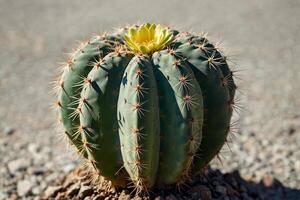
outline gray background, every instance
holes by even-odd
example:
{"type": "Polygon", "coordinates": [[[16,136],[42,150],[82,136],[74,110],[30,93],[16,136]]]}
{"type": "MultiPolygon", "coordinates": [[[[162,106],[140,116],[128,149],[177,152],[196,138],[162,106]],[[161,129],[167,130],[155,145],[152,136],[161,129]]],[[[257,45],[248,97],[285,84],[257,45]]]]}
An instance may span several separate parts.
{"type": "Polygon", "coordinates": [[[64,145],[58,137],[55,128],[55,115],[49,108],[53,99],[50,82],[57,71],[58,63],[66,58],[64,54],[76,46],[76,41],[84,39],[98,32],[110,31],[114,28],[140,22],[153,22],[162,23],[183,31],[208,32],[212,41],[223,41],[225,51],[237,65],[234,69],[239,70],[241,91],[238,96],[244,109],[240,114],[240,130],[231,144],[232,153],[224,149],[222,171],[229,171],[239,169],[243,176],[258,180],[266,174],[270,174],[283,182],[286,186],[300,188],[300,154],[298,148],[300,144],[300,69],[300,45],[299,41],[300,31],[300,0],[261,0],[243,1],[238,0],[210,1],[178,1],[135,1],[131,0],[113,1],[91,1],[68,0],[60,1],[32,0],[20,1],[0,0],[0,150],[1,172],[5,180],[12,179],[7,174],[9,170],[8,163],[23,158],[30,161],[13,185],[19,180],[27,179],[28,168],[45,168],[58,177],[61,171],[66,174],[72,167],[69,163],[76,162],[65,149],[64,145]],[[66,170],[61,166],[69,166],[66,170]],[[14,134],[8,134],[12,129],[14,134]],[[38,154],[41,158],[37,159],[38,154]]]}

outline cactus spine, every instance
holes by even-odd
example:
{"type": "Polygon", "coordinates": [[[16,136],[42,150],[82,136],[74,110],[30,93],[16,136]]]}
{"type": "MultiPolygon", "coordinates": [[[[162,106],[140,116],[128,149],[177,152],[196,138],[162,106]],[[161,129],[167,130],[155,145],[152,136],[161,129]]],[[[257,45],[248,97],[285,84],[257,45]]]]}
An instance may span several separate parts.
{"type": "Polygon", "coordinates": [[[167,29],[159,25],[146,23],[140,26],[135,26],[118,34],[94,37],[80,46],[65,65],[58,84],[58,100],[56,104],[59,110],[59,116],[66,135],[82,156],[92,167],[95,172],[112,181],[115,185],[124,186],[129,179],[139,189],[144,189],[182,183],[192,174],[197,174],[209,163],[220,150],[225,142],[228,133],[236,87],[225,57],[203,36],[198,36],[167,29]]]}

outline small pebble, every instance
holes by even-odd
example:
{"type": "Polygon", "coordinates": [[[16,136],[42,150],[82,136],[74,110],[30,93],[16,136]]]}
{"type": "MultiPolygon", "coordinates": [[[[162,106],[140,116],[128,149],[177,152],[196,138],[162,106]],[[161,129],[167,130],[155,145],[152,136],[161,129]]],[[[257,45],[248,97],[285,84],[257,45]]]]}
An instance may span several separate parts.
{"type": "Polygon", "coordinates": [[[190,193],[195,195],[193,195],[195,198],[199,196],[199,198],[200,196],[202,200],[209,200],[213,197],[211,197],[211,192],[209,188],[207,186],[203,185],[198,185],[200,186],[191,187],[193,188],[189,190],[189,194],[190,193]]]}
{"type": "Polygon", "coordinates": [[[100,195],[95,195],[97,196],[93,197],[93,200],[103,200],[104,198],[104,197],[100,195]]]}
{"type": "Polygon", "coordinates": [[[21,170],[25,170],[26,168],[30,166],[30,159],[21,158],[19,159],[13,160],[8,163],[8,168],[10,173],[14,175],[19,171],[21,170]]]}
{"type": "Polygon", "coordinates": [[[80,190],[78,196],[79,194],[79,198],[84,198],[93,194],[93,188],[89,186],[81,186],[80,190]]]}
{"type": "Polygon", "coordinates": [[[18,180],[17,189],[18,196],[23,197],[21,196],[26,196],[31,190],[33,185],[31,184],[33,183],[28,180],[20,180],[19,182],[18,180]]]}
{"type": "Polygon", "coordinates": [[[177,200],[177,198],[172,194],[170,195],[169,195],[164,199],[169,200],[177,200]]]}
{"type": "Polygon", "coordinates": [[[3,131],[5,135],[9,135],[7,136],[12,135],[15,131],[16,130],[10,127],[5,127],[3,131]]]}
{"type": "Polygon", "coordinates": [[[226,187],[219,185],[217,185],[215,189],[216,191],[217,192],[222,195],[226,195],[227,194],[227,190],[226,187]]]}
{"type": "Polygon", "coordinates": [[[38,144],[34,143],[30,143],[30,145],[29,143],[27,148],[29,152],[35,154],[39,152],[40,150],[40,148],[38,144]]]}
{"type": "Polygon", "coordinates": [[[45,194],[45,199],[50,199],[48,198],[55,197],[63,188],[61,186],[50,186],[46,189],[45,194]]]}
{"type": "Polygon", "coordinates": [[[118,200],[130,200],[131,199],[129,194],[127,194],[124,192],[123,192],[119,195],[118,200]]]}
{"type": "Polygon", "coordinates": [[[77,195],[80,189],[80,183],[76,183],[72,185],[71,186],[67,191],[66,193],[67,195],[67,196],[71,197],[77,195]]]}

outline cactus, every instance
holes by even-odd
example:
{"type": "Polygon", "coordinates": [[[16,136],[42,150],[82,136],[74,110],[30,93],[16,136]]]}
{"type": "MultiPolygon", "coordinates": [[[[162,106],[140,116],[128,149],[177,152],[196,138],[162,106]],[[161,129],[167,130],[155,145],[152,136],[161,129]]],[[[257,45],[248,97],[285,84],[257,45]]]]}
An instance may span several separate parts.
{"type": "Polygon", "coordinates": [[[64,128],[64,133],[78,152],[89,164],[97,175],[101,175],[117,186],[124,186],[131,181],[138,190],[184,183],[192,174],[198,174],[219,152],[225,142],[229,131],[236,87],[225,57],[204,35],[193,35],[189,33],[182,33],[159,25],[146,23],[142,25],[124,29],[120,33],[93,37],[80,45],[65,64],[57,86],[58,100],[56,104],[58,108],[60,121],[64,128]]]}

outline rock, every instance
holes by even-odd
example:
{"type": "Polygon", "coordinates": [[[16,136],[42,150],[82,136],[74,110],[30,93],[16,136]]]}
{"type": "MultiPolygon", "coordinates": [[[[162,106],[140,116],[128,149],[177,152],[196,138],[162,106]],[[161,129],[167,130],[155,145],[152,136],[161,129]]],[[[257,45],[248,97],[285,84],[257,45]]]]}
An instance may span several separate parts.
{"type": "Polygon", "coordinates": [[[116,189],[113,187],[112,188],[111,187],[109,191],[111,194],[115,194],[116,193],[116,189]]]}
{"type": "Polygon", "coordinates": [[[62,192],[63,187],[59,186],[49,186],[46,190],[44,195],[45,199],[50,199],[48,198],[55,197],[61,190],[62,192]]]}
{"type": "Polygon", "coordinates": [[[230,196],[230,200],[239,200],[241,199],[236,196],[230,196]]]}
{"type": "Polygon", "coordinates": [[[100,192],[100,194],[99,195],[104,199],[106,196],[105,192],[100,192]]]}
{"type": "Polygon", "coordinates": [[[31,143],[29,144],[28,145],[27,149],[30,153],[34,154],[38,153],[40,150],[39,144],[38,146],[36,143],[31,143]]]}
{"type": "Polygon", "coordinates": [[[82,198],[84,198],[93,194],[93,188],[92,188],[89,186],[81,186],[79,193],[79,197],[82,198]]]}
{"type": "Polygon", "coordinates": [[[59,176],[59,174],[54,172],[55,173],[52,173],[46,176],[45,179],[46,182],[52,182],[56,180],[57,180],[57,179],[59,176]]]}
{"type": "Polygon", "coordinates": [[[78,181],[75,177],[76,176],[69,176],[64,180],[63,187],[67,188],[74,184],[78,181]]]}
{"type": "Polygon", "coordinates": [[[22,181],[18,181],[17,186],[17,190],[18,196],[22,197],[25,196],[30,193],[33,185],[31,184],[33,183],[28,180],[20,180],[22,181]]]}
{"type": "Polygon", "coordinates": [[[177,198],[172,194],[171,194],[167,196],[166,199],[167,200],[177,200],[177,198]]]}
{"type": "Polygon", "coordinates": [[[118,200],[130,200],[130,195],[125,193],[124,191],[123,191],[118,198],[118,200]]]}
{"type": "Polygon", "coordinates": [[[96,195],[93,199],[94,200],[104,200],[104,197],[100,195],[96,195]]]}
{"type": "Polygon", "coordinates": [[[268,187],[272,187],[277,186],[282,184],[278,181],[278,180],[274,178],[270,175],[266,174],[268,175],[264,175],[262,181],[262,182],[264,185],[264,186],[268,187]]]}
{"type": "Polygon", "coordinates": [[[71,197],[77,195],[80,189],[80,183],[76,183],[70,187],[67,191],[67,193],[66,191],[67,196],[71,197]]]}
{"type": "Polygon", "coordinates": [[[211,192],[209,188],[204,186],[201,187],[200,185],[200,196],[202,200],[209,200],[213,197],[211,197],[211,192]]]}
{"type": "Polygon", "coordinates": [[[70,164],[65,165],[62,167],[62,171],[65,173],[69,173],[70,172],[75,168],[75,164],[72,163],[68,163],[70,164]]]}
{"type": "Polygon", "coordinates": [[[132,200],[143,200],[142,197],[138,196],[134,196],[136,197],[132,198],[132,200]]]}
{"type": "Polygon", "coordinates": [[[9,200],[18,200],[19,199],[17,194],[14,193],[10,195],[9,200]]]}
{"type": "Polygon", "coordinates": [[[295,170],[295,171],[300,172],[300,160],[296,160],[295,163],[295,168],[294,166],[295,170]]]}
{"type": "Polygon", "coordinates": [[[40,187],[36,187],[32,188],[32,192],[34,195],[38,195],[42,192],[41,191],[40,187]]]}
{"type": "Polygon", "coordinates": [[[12,135],[15,131],[16,130],[10,127],[5,127],[3,131],[4,134],[7,135],[12,135]]]}
{"type": "Polygon", "coordinates": [[[9,162],[8,165],[9,172],[13,175],[15,175],[18,171],[23,170],[24,170],[29,167],[31,162],[30,163],[30,159],[20,158],[21,159],[14,160],[9,162]]]}
{"type": "Polygon", "coordinates": [[[215,189],[217,193],[218,193],[222,195],[226,195],[227,194],[227,190],[226,187],[219,185],[217,185],[215,189]]]}
{"type": "Polygon", "coordinates": [[[68,198],[64,195],[66,195],[65,192],[60,192],[56,195],[58,196],[55,196],[55,200],[69,199],[71,198],[68,198]]]}
{"type": "Polygon", "coordinates": [[[250,197],[249,196],[249,195],[245,193],[244,192],[241,196],[243,200],[254,200],[250,197]]]}
{"type": "Polygon", "coordinates": [[[227,187],[227,194],[232,197],[233,196],[238,195],[238,192],[229,185],[227,187]]]}
{"type": "Polygon", "coordinates": [[[45,174],[47,170],[43,167],[31,167],[27,169],[27,173],[30,174],[36,175],[37,176],[45,174]]]}
{"type": "Polygon", "coordinates": [[[201,197],[202,200],[209,200],[213,197],[211,197],[211,192],[209,188],[204,185],[200,185],[195,187],[194,187],[188,191],[190,192],[188,193],[191,193],[193,197],[197,198],[200,197],[201,197]]]}
{"type": "Polygon", "coordinates": [[[7,199],[8,198],[7,195],[3,192],[5,191],[0,191],[0,199],[7,199]]]}
{"type": "Polygon", "coordinates": [[[41,182],[39,182],[39,187],[42,189],[40,190],[45,190],[47,186],[47,183],[43,181],[41,182]]]}
{"type": "Polygon", "coordinates": [[[226,173],[225,175],[224,173],[224,178],[227,183],[235,187],[239,186],[238,185],[237,181],[236,180],[233,175],[226,173]]]}
{"type": "Polygon", "coordinates": [[[265,175],[262,180],[263,184],[267,187],[270,187],[274,185],[274,181],[273,177],[269,175],[265,175]]]}

